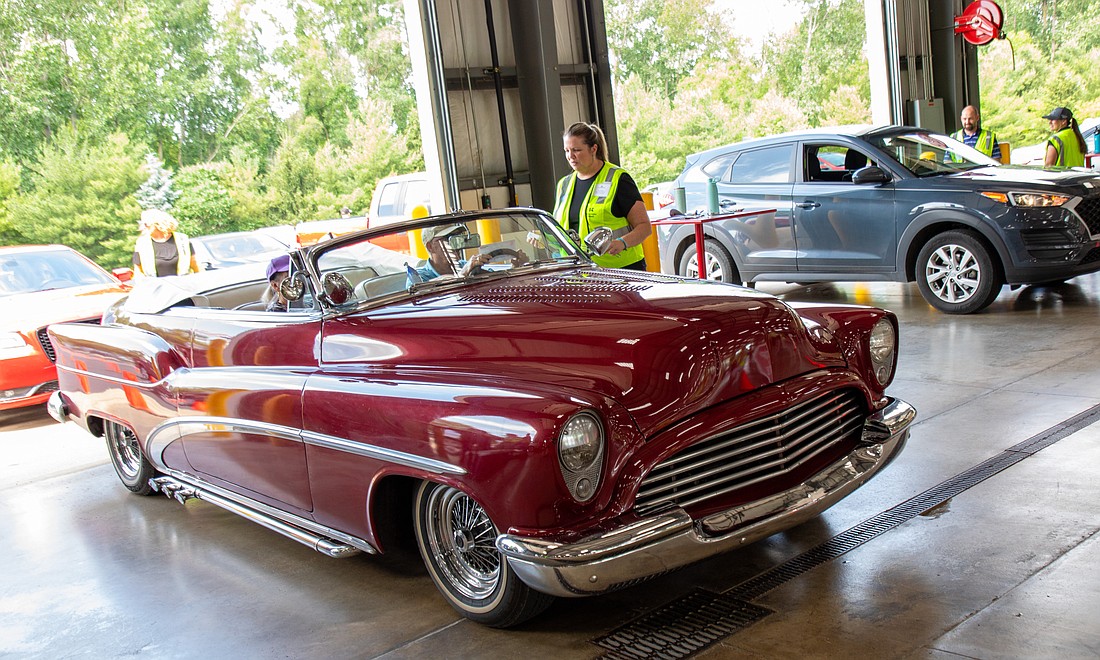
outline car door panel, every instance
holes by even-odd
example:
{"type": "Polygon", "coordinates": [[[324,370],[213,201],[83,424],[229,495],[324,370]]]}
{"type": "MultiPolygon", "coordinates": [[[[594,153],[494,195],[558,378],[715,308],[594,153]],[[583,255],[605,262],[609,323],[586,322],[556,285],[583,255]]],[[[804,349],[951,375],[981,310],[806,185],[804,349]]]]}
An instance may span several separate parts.
{"type": "Polygon", "coordinates": [[[874,273],[893,272],[896,268],[896,208],[893,184],[855,184],[850,181],[853,170],[812,167],[814,159],[822,166],[830,161],[818,157],[818,150],[832,149],[829,153],[844,153],[849,149],[844,145],[804,144],[800,152],[806,161],[800,169],[802,173],[793,188],[792,214],[797,252],[797,267],[799,272],[814,273],[874,273]]]}

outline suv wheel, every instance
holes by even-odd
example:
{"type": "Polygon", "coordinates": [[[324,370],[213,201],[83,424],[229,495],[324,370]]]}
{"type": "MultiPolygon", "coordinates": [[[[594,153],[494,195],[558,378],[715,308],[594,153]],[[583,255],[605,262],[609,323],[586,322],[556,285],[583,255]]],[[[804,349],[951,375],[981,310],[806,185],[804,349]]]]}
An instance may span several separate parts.
{"type": "MultiPolygon", "coordinates": [[[[737,269],[727,250],[716,240],[707,238],[704,244],[706,263],[705,267],[706,279],[738,284],[741,282],[737,269]]],[[[699,277],[699,272],[696,245],[692,242],[682,256],[676,273],[682,276],[695,278],[699,277]]]]}
{"type": "Polygon", "coordinates": [[[921,295],[936,309],[949,314],[965,314],[977,312],[991,304],[1000,292],[1003,282],[1000,270],[994,262],[987,247],[973,231],[953,230],[936,235],[925,244],[918,255],[916,279],[921,295]]]}

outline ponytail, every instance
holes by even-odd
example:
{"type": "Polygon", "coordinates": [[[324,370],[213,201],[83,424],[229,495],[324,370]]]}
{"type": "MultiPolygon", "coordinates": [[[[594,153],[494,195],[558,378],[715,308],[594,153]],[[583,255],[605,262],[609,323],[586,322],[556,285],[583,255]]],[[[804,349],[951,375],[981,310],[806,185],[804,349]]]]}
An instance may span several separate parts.
{"type": "Polygon", "coordinates": [[[602,161],[607,162],[608,158],[608,152],[605,135],[597,125],[584,122],[576,122],[567,128],[563,134],[563,138],[578,137],[582,139],[587,146],[597,146],[595,157],[602,161]]]}
{"type": "Polygon", "coordinates": [[[1070,123],[1070,127],[1072,128],[1077,140],[1082,154],[1088,153],[1086,142],[1080,129],[1076,118],[1071,116],[1070,123]]]}

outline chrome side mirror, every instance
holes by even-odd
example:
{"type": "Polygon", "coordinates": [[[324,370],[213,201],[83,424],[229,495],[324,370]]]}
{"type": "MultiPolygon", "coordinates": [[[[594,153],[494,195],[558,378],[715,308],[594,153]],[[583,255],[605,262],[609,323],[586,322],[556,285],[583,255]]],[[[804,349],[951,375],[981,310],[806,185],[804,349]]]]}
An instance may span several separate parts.
{"type": "Polygon", "coordinates": [[[305,278],[303,274],[299,272],[284,278],[279,287],[279,291],[283,298],[290,302],[298,301],[302,299],[305,291],[305,278]]]}
{"type": "Polygon", "coordinates": [[[608,227],[602,226],[591,231],[584,239],[584,243],[591,253],[598,255],[603,255],[614,238],[612,230],[608,227]]]}

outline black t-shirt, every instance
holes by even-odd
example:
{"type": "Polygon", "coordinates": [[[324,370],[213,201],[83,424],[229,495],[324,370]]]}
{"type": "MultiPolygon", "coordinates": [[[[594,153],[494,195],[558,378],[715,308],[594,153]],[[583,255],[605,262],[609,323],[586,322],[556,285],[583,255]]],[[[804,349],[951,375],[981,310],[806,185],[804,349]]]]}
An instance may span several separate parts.
{"type": "MultiPolygon", "coordinates": [[[[153,240],[152,243],[157,277],[173,276],[177,274],[179,255],[175,240],[170,238],[168,241],[160,242],[153,240]]],[[[135,266],[140,265],[140,254],[135,250],[132,260],[135,266]]]]}
{"type": "MultiPolygon", "coordinates": [[[[636,184],[628,173],[624,171],[620,176],[611,207],[612,214],[617,217],[625,217],[635,203],[642,200],[641,194],[636,184]]],[[[586,179],[577,178],[574,186],[574,190],[567,216],[570,228],[579,233],[580,229],[579,213],[584,199],[597,176],[586,179]]]]}

